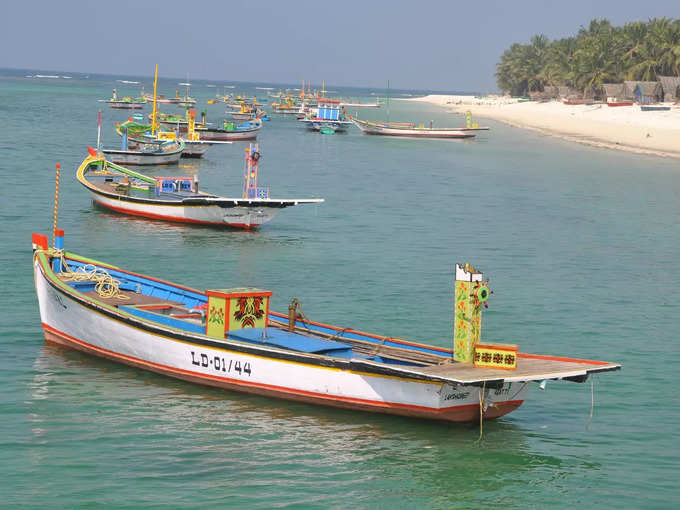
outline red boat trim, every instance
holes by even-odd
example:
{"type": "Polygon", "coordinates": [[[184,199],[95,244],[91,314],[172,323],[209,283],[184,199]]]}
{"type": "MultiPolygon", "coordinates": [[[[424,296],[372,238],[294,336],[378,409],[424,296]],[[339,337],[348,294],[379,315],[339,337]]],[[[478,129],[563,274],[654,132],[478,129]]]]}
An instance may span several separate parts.
{"type": "MultiPolygon", "coordinates": [[[[430,413],[443,413],[453,410],[479,408],[479,404],[470,404],[441,408],[437,408],[407,404],[337,396],[329,396],[325,394],[270,384],[249,382],[242,380],[216,376],[187,370],[156,363],[101,348],[76,338],[46,324],[42,323],[44,330],[71,342],[88,350],[98,353],[104,357],[117,359],[127,364],[146,366],[153,371],[165,373],[190,376],[200,379],[225,382],[252,388],[258,388],[296,395],[310,397],[327,401],[337,401],[354,404],[368,405],[374,407],[407,409],[417,411],[424,411],[430,413]]],[[[503,401],[502,405],[520,406],[524,400],[503,401]]]]}
{"type": "Polygon", "coordinates": [[[215,222],[199,220],[174,216],[165,215],[148,212],[137,211],[104,203],[94,199],[97,204],[108,209],[121,213],[150,218],[155,219],[159,219],[181,223],[186,223],[230,227],[234,227],[248,230],[256,228],[260,225],[250,225],[239,223],[215,222]]]}
{"type": "Polygon", "coordinates": [[[533,359],[543,359],[547,360],[560,361],[582,363],[596,365],[608,365],[612,363],[600,361],[575,358],[553,356],[547,355],[543,355],[523,353],[518,353],[517,356],[522,358],[533,359]]]}

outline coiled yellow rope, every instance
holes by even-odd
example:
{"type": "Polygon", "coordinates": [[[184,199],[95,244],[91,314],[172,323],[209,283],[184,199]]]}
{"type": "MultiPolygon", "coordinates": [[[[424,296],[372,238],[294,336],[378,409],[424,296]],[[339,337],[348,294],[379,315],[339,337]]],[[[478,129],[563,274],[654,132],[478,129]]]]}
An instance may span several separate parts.
{"type": "Polygon", "coordinates": [[[65,281],[91,281],[95,282],[95,290],[100,297],[104,298],[113,298],[121,300],[126,300],[130,297],[120,293],[120,281],[114,278],[105,270],[97,267],[92,264],[87,264],[79,267],[74,272],[68,265],[64,255],[64,251],[52,248],[45,250],[36,250],[36,253],[41,252],[54,259],[60,259],[62,270],[59,274],[61,279],[65,281]]]}

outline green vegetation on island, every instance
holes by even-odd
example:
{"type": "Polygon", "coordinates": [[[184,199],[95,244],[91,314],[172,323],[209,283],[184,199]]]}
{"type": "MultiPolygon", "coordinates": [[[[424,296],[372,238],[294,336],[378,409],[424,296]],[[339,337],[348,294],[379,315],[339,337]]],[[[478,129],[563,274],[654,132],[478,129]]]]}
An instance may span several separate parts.
{"type": "Polygon", "coordinates": [[[588,95],[597,93],[607,83],[620,83],[627,80],[656,81],[659,76],[680,76],[680,19],[657,18],[644,22],[632,22],[620,27],[615,27],[606,19],[592,20],[587,28],[581,27],[577,35],[552,41],[542,34],[534,36],[528,44],[514,44],[503,53],[495,74],[500,89],[514,96],[524,96],[532,92],[539,92],[550,86],[566,86],[588,95]]]}

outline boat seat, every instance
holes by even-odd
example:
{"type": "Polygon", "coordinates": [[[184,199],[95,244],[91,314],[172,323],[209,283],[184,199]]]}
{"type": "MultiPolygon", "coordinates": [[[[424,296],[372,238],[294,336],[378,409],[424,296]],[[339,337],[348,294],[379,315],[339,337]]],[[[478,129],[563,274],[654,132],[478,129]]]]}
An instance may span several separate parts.
{"type": "Polygon", "coordinates": [[[227,336],[232,339],[249,342],[272,347],[277,347],[300,352],[341,356],[343,352],[347,354],[351,353],[352,349],[350,345],[336,341],[312,337],[286,331],[276,328],[248,328],[229,332],[227,336]]]}

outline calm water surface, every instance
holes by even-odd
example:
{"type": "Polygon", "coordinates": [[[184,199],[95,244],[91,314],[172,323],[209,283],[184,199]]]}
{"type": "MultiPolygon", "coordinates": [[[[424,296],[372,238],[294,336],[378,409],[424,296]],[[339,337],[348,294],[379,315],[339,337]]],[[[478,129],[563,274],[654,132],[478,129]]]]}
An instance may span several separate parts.
{"type": "MultiPolygon", "coordinates": [[[[1,222],[0,409],[0,506],[48,508],[345,508],[569,508],[573,507],[672,508],[680,504],[678,487],[680,410],[677,387],[680,266],[680,166],[677,161],[583,147],[488,121],[492,130],[471,141],[405,140],[370,137],[356,131],[330,136],[307,133],[291,119],[276,117],[262,129],[260,179],[277,197],[325,197],[326,204],[288,209],[255,233],[188,227],[135,219],[94,209],[84,189],[75,181],[75,170],[96,138],[97,99],[108,98],[114,86],[124,95],[138,92],[110,78],[35,79],[0,75],[1,222]],[[477,425],[451,425],[328,409],[207,389],[44,344],[31,272],[30,233],[51,231],[55,164],[62,163],[59,223],[66,231],[67,249],[137,271],[199,288],[251,285],[274,291],[273,308],[284,311],[291,297],[299,297],[309,318],[447,347],[452,343],[452,276],[454,263],[469,261],[484,269],[495,292],[484,318],[485,339],[518,343],[522,351],[619,361],[623,371],[594,377],[594,416],[590,422],[591,384],[549,383],[545,392],[534,386],[525,405],[510,415],[485,425],[481,443],[477,425]]],[[[244,144],[213,147],[202,161],[181,161],[181,173],[199,173],[202,188],[221,194],[239,195],[244,144]]],[[[464,119],[423,105],[392,101],[390,119],[459,126],[464,119]]],[[[214,121],[223,117],[223,107],[204,103],[216,90],[199,81],[191,91],[214,121]]],[[[120,143],[111,126],[130,114],[104,109],[104,144],[120,143]]],[[[162,80],[161,91],[173,95],[177,80],[162,80]]],[[[384,111],[359,113],[366,118],[384,118],[384,111]]],[[[370,90],[337,93],[369,98],[370,90]]],[[[237,91],[265,93],[242,85],[237,91]]]]}

